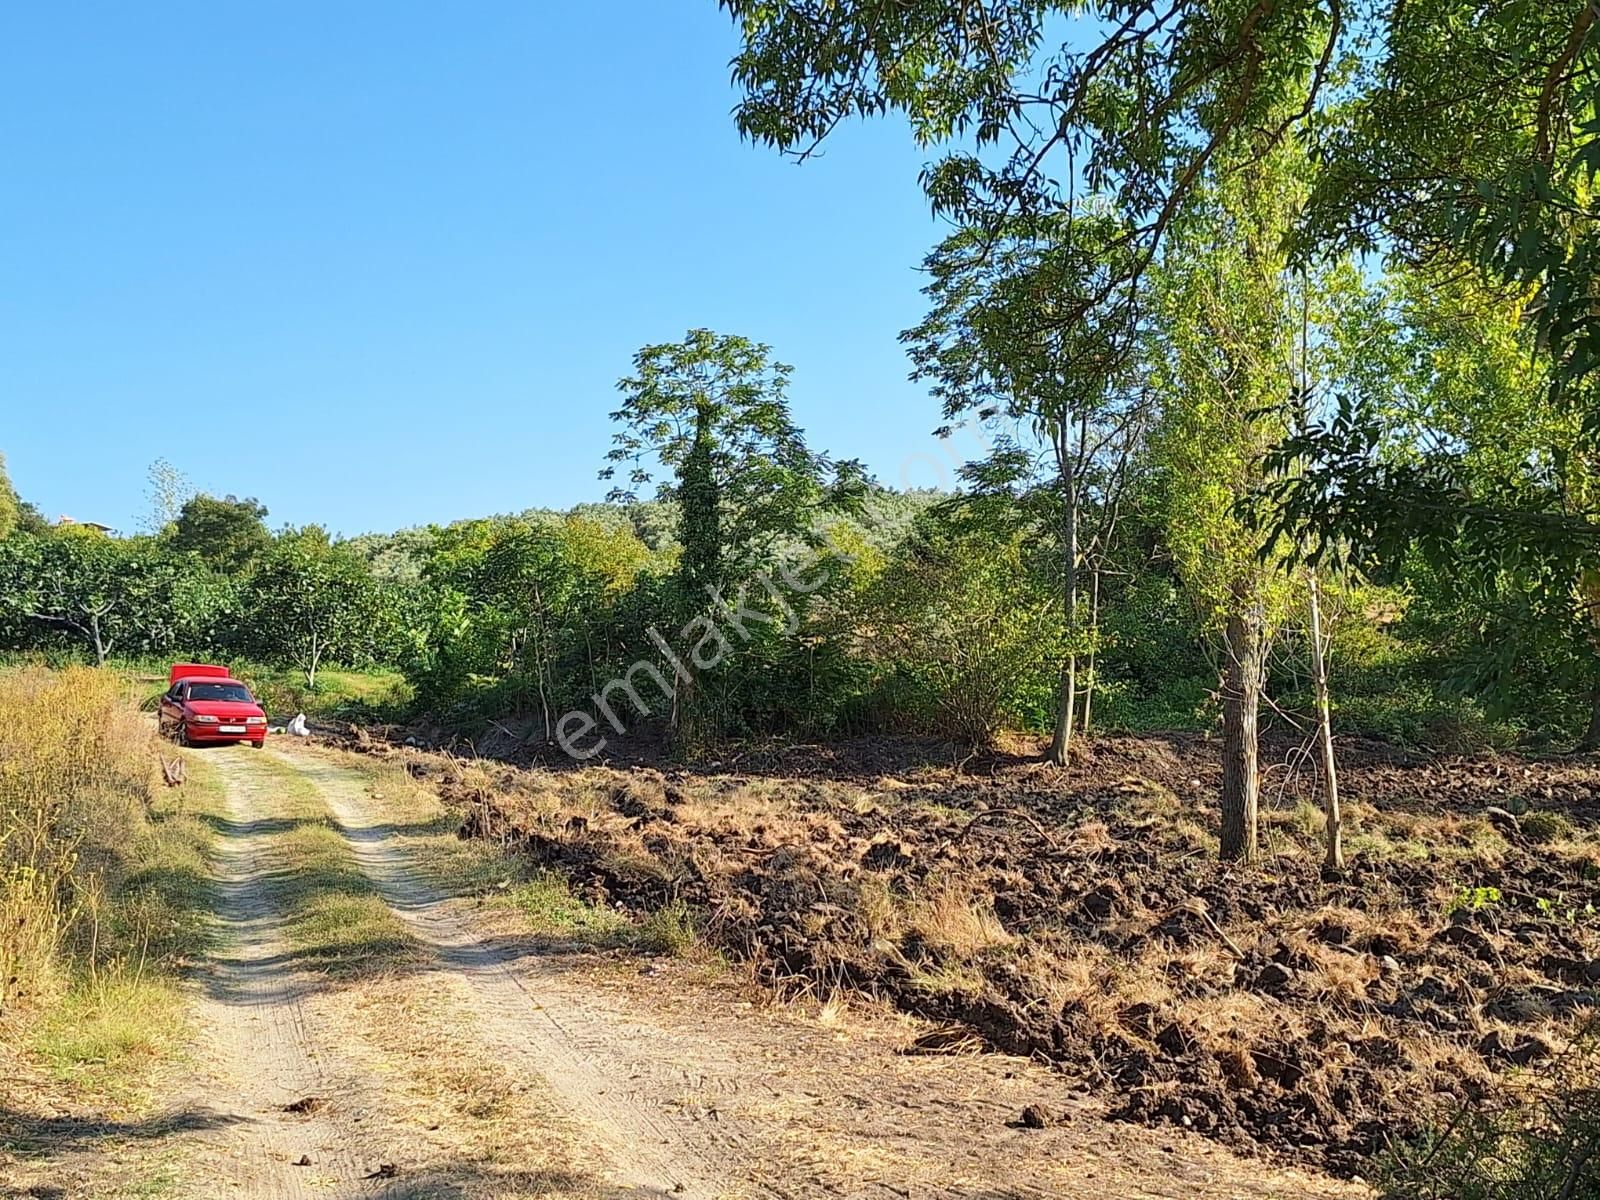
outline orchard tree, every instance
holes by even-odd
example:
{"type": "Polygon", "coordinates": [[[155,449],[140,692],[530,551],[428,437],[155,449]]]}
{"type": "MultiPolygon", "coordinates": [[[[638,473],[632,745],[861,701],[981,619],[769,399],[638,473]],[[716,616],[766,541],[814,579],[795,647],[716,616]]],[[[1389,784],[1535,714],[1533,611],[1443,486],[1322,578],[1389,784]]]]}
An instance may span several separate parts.
{"type": "Polygon", "coordinates": [[[272,538],[264,522],[269,510],[254,499],[239,499],[231,495],[221,498],[199,493],[185,501],[166,535],[167,544],[176,551],[196,553],[219,571],[234,573],[242,572],[253,559],[271,545],[272,538]]]}
{"type": "Polygon", "coordinates": [[[516,520],[497,524],[474,567],[472,585],[476,607],[491,614],[502,631],[500,640],[506,668],[533,677],[542,716],[546,743],[553,740],[552,708],[553,668],[558,639],[579,620],[578,601],[583,595],[583,580],[569,555],[559,528],[543,521],[516,520]]]}
{"type": "Polygon", "coordinates": [[[1047,704],[1060,651],[1060,620],[1052,592],[1028,558],[1032,539],[1025,531],[993,520],[995,510],[954,505],[929,511],[871,580],[862,599],[865,634],[881,661],[894,664],[903,712],[910,711],[943,735],[963,740],[975,749],[988,743],[1002,725],[1026,719],[1030,707],[1047,704]]]}
{"type": "Polygon", "coordinates": [[[178,570],[148,542],[110,538],[84,527],[45,535],[18,534],[0,542],[0,606],[17,635],[48,630],[82,642],[100,667],[116,649],[137,650],[165,647],[172,642],[173,616],[170,595],[178,570]]]}
{"type": "Polygon", "coordinates": [[[259,561],[250,578],[244,600],[251,645],[269,659],[291,663],[303,672],[308,688],[315,688],[318,671],[326,660],[359,662],[371,656],[375,638],[381,638],[384,615],[381,595],[365,563],[354,554],[330,544],[325,532],[315,527],[281,534],[259,561]]]}

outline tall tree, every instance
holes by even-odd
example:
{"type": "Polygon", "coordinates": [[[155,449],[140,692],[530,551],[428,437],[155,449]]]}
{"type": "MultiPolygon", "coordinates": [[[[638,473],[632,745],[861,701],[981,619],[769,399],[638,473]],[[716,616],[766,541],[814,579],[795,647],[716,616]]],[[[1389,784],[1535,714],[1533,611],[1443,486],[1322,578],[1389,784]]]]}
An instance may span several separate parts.
{"type": "MultiPolygon", "coordinates": [[[[1296,241],[1307,259],[1348,247],[1385,253],[1428,289],[1475,307],[1502,305],[1500,317],[1479,323],[1485,341],[1466,350],[1482,366],[1512,338],[1526,378],[1508,409],[1506,389],[1486,373],[1473,420],[1443,419],[1439,409],[1396,430],[1386,388],[1350,391],[1279,458],[1278,527],[1309,543],[1311,555],[1354,554],[1399,563],[1413,546],[1462,585],[1486,584],[1479,615],[1500,611],[1503,626],[1529,634],[1563,628],[1574,651],[1595,640],[1600,612],[1600,497],[1592,480],[1600,449],[1600,321],[1593,296],[1600,255],[1600,196],[1593,183],[1600,160],[1600,41],[1594,0],[1486,4],[1478,0],[1425,0],[1380,8],[1380,35],[1353,82],[1357,101],[1339,110],[1320,151],[1324,165],[1296,241]]],[[[1600,743],[1600,677],[1589,654],[1556,655],[1581,661],[1594,682],[1588,742],[1600,743]]],[[[1510,655],[1514,640],[1485,633],[1485,643],[1510,655]]],[[[1463,360],[1455,353],[1437,371],[1442,384],[1463,360]]],[[[1438,401],[1446,392],[1425,380],[1422,393],[1438,401]]],[[[1414,382],[1417,364],[1401,364],[1414,382]]]]}
{"type": "Polygon", "coordinates": [[[930,379],[947,421],[1004,418],[1021,433],[999,436],[988,460],[963,472],[979,497],[1000,490],[1022,512],[1038,507],[1059,535],[1063,649],[1050,760],[1059,766],[1068,762],[1080,709],[1086,726],[1094,680],[1082,668],[1096,641],[1098,580],[1115,528],[1122,487],[1148,415],[1147,395],[1132,372],[1120,368],[1115,336],[1084,319],[1066,320],[1115,268],[1122,229],[1113,214],[1103,212],[1051,220],[1017,221],[998,242],[983,230],[966,229],[946,239],[924,264],[933,308],[923,322],[905,334],[918,379],[930,379]]]}
{"type": "Polygon", "coordinates": [[[150,507],[143,523],[144,532],[158,535],[177,519],[184,505],[195,493],[194,486],[186,475],[165,458],[158,458],[148,467],[147,476],[146,499],[150,507]]]}
{"type": "Polygon", "coordinates": [[[1261,536],[1238,512],[1264,481],[1266,455],[1286,433],[1285,419],[1296,387],[1290,297],[1283,244],[1302,186],[1297,157],[1282,147],[1261,154],[1247,153],[1235,170],[1220,170],[1200,203],[1186,212],[1160,274],[1165,285],[1153,366],[1165,399],[1156,450],[1166,478],[1168,537],[1186,585],[1221,638],[1223,731],[1222,856],[1246,860],[1256,858],[1259,781],[1258,723],[1269,639],[1287,604],[1286,576],[1263,558],[1261,536]]]}
{"type": "MultiPolygon", "coordinates": [[[[1213,0],[1107,0],[1086,4],[1055,0],[833,0],[722,0],[744,35],[733,73],[745,93],[736,115],[744,134],[804,158],[844,119],[892,110],[905,115],[919,144],[941,147],[942,156],[923,176],[934,209],[997,236],[1017,213],[1032,217],[1107,205],[1124,222],[1101,280],[1060,314],[1061,322],[1098,330],[1062,371],[1103,374],[1130,362],[1137,351],[1151,272],[1170,234],[1196,205],[1199,188],[1233,188],[1238,216],[1255,224],[1237,231],[1264,279],[1287,230],[1280,211],[1256,212],[1239,180],[1300,133],[1351,53],[1342,0],[1218,3],[1213,0]],[[1053,55],[1044,47],[1058,27],[1064,36],[1053,55]]],[[[1247,858],[1255,855],[1256,729],[1267,615],[1253,571],[1229,571],[1215,611],[1222,616],[1228,659],[1224,696],[1224,855],[1247,858]]],[[[1231,502],[1249,479],[1264,446],[1242,434],[1230,453],[1241,468],[1223,489],[1231,502]]],[[[1224,522],[1214,527],[1232,550],[1241,550],[1245,532],[1224,522]]],[[[1268,350],[1253,339],[1264,327],[1235,340],[1245,360],[1268,350]]],[[[1217,374],[1196,343],[1190,356],[1196,378],[1217,374]]],[[[1231,412],[1242,418],[1237,390],[1224,386],[1231,412]]],[[[1245,308],[1262,307],[1265,294],[1246,297],[1245,308]]],[[[1268,401],[1282,405],[1286,386],[1268,401]]]]}
{"type": "Polygon", "coordinates": [[[787,389],[792,367],[772,360],[769,347],[741,337],[698,328],[676,343],[647,346],[634,355],[635,373],[618,383],[624,402],[611,418],[619,424],[602,478],[611,480],[624,464],[627,478],[610,492],[609,500],[630,502],[664,470],[658,496],[676,502],[681,579],[697,605],[705,588],[721,586],[761,562],[782,541],[808,535],[816,512],[845,490],[860,491],[859,466],[852,462],[834,466],[822,455],[810,451],[788,408],[787,389]]]}
{"type": "Polygon", "coordinates": [[[231,495],[221,498],[199,493],[185,501],[169,529],[167,540],[173,549],[197,554],[219,570],[226,572],[239,572],[271,544],[272,539],[264,520],[269,510],[254,499],[239,499],[231,495]]]}
{"type": "MultiPolygon", "coordinates": [[[[631,501],[663,471],[657,495],[676,503],[681,556],[677,570],[679,619],[707,611],[724,589],[764,566],[784,543],[816,541],[816,517],[824,508],[858,501],[865,481],[857,462],[834,464],[808,448],[788,409],[787,386],[793,368],[770,359],[770,347],[739,337],[696,328],[680,342],[643,347],[634,357],[634,374],[619,382],[624,403],[611,416],[619,426],[600,478],[611,479],[624,464],[628,475],[609,495],[612,500],[631,501]]],[[[674,696],[673,727],[694,716],[698,692],[691,678],[682,681],[674,696]]]]}

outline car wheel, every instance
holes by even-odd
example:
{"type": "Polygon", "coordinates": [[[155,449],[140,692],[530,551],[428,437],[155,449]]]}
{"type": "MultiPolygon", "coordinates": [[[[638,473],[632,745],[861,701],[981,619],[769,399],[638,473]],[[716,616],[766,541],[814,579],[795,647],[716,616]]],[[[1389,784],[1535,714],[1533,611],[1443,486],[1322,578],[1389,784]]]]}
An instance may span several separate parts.
{"type": "Polygon", "coordinates": [[[259,740],[252,740],[251,744],[254,750],[264,749],[265,739],[261,739],[259,740]]]}
{"type": "Polygon", "coordinates": [[[193,744],[190,739],[186,726],[180,725],[178,729],[177,738],[178,744],[183,747],[191,747],[193,744]]]}

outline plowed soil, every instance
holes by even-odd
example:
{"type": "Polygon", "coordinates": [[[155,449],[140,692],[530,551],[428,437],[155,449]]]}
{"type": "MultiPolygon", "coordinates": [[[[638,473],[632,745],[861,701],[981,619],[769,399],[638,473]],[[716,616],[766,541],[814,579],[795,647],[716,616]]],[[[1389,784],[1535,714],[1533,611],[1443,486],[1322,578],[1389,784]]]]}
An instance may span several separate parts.
{"type": "Polygon", "coordinates": [[[1216,861],[1216,747],[1200,737],[1101,740],[1086,760],[1061,773],[1014,756],[955,766],[920,746],[875,742],[768,752],[698,770],[639,766],[558,771],[475,764],[409,751],[413,773],[433,779],[466,815],[465,833],[502,840],[533,865],[561,870],[590,901],[644,914],[685,903],[706,938],[778,989],[863,992],[950,1027],[914,1049],[935,1053],[970,1036],[995,1049],[1048,1061],[1101,1097],[1118,1120],[1195,1130],[1230,1145],[1357,1176],[1397,1137],[1408,1137],[1493,1084],[1552,1057],[1600,1002],[1599,769],[1593,759],[1427,758],[1361,744],[1341,746],[1350,861],[1340,876],[1322,871],[1315,778],[1287,746],[1264,782],[1264,862],[1248,869],[1216,861]]]}

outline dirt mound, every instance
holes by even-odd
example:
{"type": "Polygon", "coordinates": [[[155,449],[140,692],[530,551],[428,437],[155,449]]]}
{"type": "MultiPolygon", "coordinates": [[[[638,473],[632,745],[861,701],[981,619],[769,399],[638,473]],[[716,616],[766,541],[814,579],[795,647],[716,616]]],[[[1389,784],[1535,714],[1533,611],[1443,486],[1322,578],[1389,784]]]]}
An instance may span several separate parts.
{"type": "Polygon", "coordinates": [[[596,768],[558,773],[491,767],[440,773],[441,786],[469,809],[465,832],[512,842],[535,863],[563,871],[588,898],[643,914],[680,899],[702,915],[702,937],[750,962],[774,987],[859,988],[941,1023],[959,1023],[1002,1051],[1045,1058],[1103,1092],[1121,1119],[1190,1128],[1239,1146],[1267,1148],[1348,1173],[1448,1103],[1474,1098],[1499,1077],[1548,1058],[1600,1002],[1599,846],[1591,822],[1600,805],[1600,772],[1593,763],[1495,759],[1407,760],[1380,748],[1346,750],[1350,868],[1341,878],[1323,877],[1308,779],[1287,768],[1267,773],[1266,862],[1247,870],[1215,862],[1214,753],[1201,739],[1109,740],[1069,775],[998,761],[980,781],[948,769],[852,776],[825,769],[810,776],[596,768]]]}

